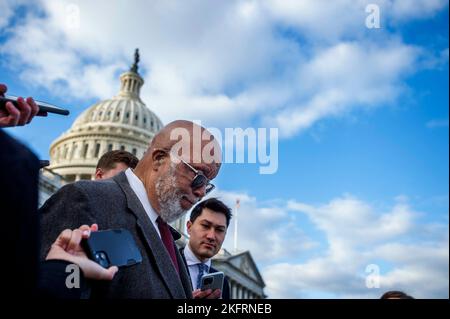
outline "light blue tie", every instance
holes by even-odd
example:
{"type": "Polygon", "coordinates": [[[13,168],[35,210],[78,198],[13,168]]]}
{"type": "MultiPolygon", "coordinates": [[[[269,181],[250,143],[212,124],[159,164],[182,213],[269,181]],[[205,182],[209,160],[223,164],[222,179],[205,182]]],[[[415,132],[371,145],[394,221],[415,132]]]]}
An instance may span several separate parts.
{"type": "Polygon", "coordinates": [[[197,289],[200,289],[201,285],[201,279],[205,272],[206,274],[208,267],[206,264],[202,263],[198,263],[197,265],[198,269],[197,284],[197,289]]]}

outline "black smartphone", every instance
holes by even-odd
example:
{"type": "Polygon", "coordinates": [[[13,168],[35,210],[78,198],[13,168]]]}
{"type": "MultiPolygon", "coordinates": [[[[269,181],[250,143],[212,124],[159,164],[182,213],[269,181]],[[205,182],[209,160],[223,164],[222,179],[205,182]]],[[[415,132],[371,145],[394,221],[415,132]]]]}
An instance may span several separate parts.
{"type": "Polygon", "coordinates": [[[84,239],[82,243],[87,254],[90,259],[96,262],[105,268],[109,268],[111,266],[116,266],[120,267],[131,266],[142,262],[142,257],[138,248],[130,232],[125,229],[115,229],[109,230],[91,232],[89,239],[84,239]]]}
{"type": "MultiPolygon", "coordinates": [[[[63,115],[69,115],[70,111],[42,101],[39,101],[35,100],[35,102],[39,107],[39,111],[36,116],[42,116],[46,114],[44,113],[53,113],[63,115]]],[[[6,96],[0,96],[0,108],[4,108],[7,102],[12,102],[17,108],[18,104],[17,99],[19,97],[8,95],[4,95],[6,96]]]]}

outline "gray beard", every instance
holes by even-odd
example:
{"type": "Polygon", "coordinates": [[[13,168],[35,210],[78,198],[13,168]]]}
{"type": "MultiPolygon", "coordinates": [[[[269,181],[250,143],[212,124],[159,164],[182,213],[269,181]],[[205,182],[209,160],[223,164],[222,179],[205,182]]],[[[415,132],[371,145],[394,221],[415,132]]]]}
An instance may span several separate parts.
{"type": "Polygon", "coordinates": [[[181,206],[180,201],[183,196],[180,191],[176,186],[176,182],[174,174],[175,169],[175,165],[171,165],[170,169],[167,174],[159,177],[156,182],[156,194],[159,202],[160,210],[159,215],[165,222],[170,223],[178,219],[187,213],[187,210],[184,210],[181,206]]]}

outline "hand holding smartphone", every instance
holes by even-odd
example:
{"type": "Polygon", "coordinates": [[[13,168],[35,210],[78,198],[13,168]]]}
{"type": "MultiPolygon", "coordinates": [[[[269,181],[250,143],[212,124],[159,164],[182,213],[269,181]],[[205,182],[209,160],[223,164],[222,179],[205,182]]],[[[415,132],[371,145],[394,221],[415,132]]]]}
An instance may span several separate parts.
{"type": "Polygon", "coordinates": [[[202,291],[210,289],[213,291],[216,289],[220,289],[222,293],[224,281],[224,273],[222,272],[215,272],[213,273],[209,273],[202,276],[201,283],[201,289],[202,291]]]}
{"type": "MultiPolygon", "coordinates": [[[[35,115],[40,116],[46,116],[47,113],[51,113],[63,115],[69,115],[70,111],[42,101],[39,101],[35,100],[35,102],[38,106],[39,108],[39,112],[35,115]]],[[[4,96],[0,96],[0,108],[4,109],[7,102],[12,102],[14,106],[18,106],[17,101],[18,97],[10,95],[6,95],[4,96]]]]}
{"type": "Polygon", "coordinates": [[[116,229],[110,230],[92,232],[89,238],[83,241],[82,244],[89,258],[105,268],[109,268],[111,266],[116,266],[120,267],[131,266],[142,262],[142,257],[138,248],[130,232],[125,229],[116,229]]]}

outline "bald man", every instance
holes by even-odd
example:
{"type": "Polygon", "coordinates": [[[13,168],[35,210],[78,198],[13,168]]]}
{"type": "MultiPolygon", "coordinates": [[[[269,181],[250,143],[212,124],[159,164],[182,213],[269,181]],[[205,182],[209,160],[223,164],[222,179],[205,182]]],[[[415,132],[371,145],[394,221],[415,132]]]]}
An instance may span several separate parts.
{"type": "MultiPolygon", "coordinates": [[[[132,233],[143,258],[142,263],[129,267],[120,269],[111,282],[93,282],[89,290],[85,292],[85,296],[97,298],[171,298],[184,299],[193,297],[190,276],[174,242],[181,236],[169,224],[182,216],[195,204],[214,188],[211,182],[219,173],[221,156],[219,144],[206,129],[188,121],[175,121],[163,128],[153,139],[147,151],[134,170],[128,169],[111,179],[96,181],[81,181],[64,186],[45,203],[40,210],[42,246],[41,257],[46,256],[52,242],[63,229],[75,229],[80,225],[98,224],[100,230],[123,228],[127,229],[132,233]]],[[[197,298],[216,298],[215,293],[209,290],[195,296],[197,298]]]]}

